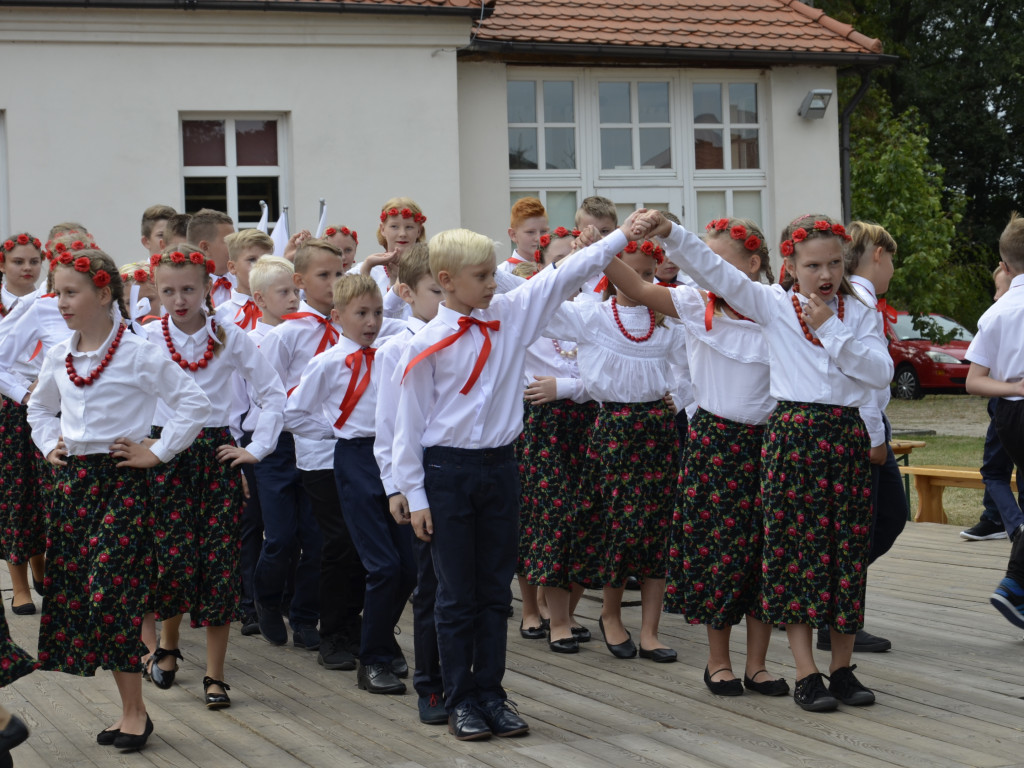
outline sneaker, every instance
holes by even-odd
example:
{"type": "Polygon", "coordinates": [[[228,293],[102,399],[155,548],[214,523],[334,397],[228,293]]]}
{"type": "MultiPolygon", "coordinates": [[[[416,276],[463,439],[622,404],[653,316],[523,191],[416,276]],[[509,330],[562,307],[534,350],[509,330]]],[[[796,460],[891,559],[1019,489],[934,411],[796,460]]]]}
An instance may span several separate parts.
{"type": "Polygon", "coordinates": [[[875,703],[875,696],[873,692],[860,683],[853,673],[857,665],[840,668],[831,673],[829,677],[830,683],[827,691],[844,704],[851,706],[865,706],[875,703]]]}
{"type": "Polygon", "coordinates": [[[320,634],[315,626],[294,623],[292,624],[293,640],[293,645],[297,648],[301,648],[311,651],[315,651],[319,649],[321,642],[320,634]]]}
{"type": "Polygon", "coordinates": [[[341,639],[333,637],[322,639],[317,660],[318,664],[328,670],[352,671],[356,669],[356,657],[346,649],[341,639]]]}
{"type": "Polygon", "coordinates": [[[443,694],[439,693],[432,693],[425,695],[418,696],[418,704],[419,718],[422,723],[432,725],[442,725],[448,723],[448,715],[445,709],[444,703],[443,694]]]}
{"type": "Polygon", "coordinates": [[[259,623],[258,616],[254,613],[245,615],[241,623],[241,634],[244,636],[250,636],[260,634],[259,623]]]}
{"type": "Polygon", "coordinates": [[[819,672],[807,676],[796,681],[794,699],[799,706],[806,711],[817,712],[831,711],[837,709],[838,701],[825,686],[823,681],[824,675],[819,672]]]}
{"type": "Polygon", "coordinates": [[[1006,577],[1001,580],[990,600],[991,604],[1005,616],[1011,623],[1020,628],[1024,628],[1024,588],[1013,579],[1006,577]]]}
{"type": "Polygon", "coordinates": [[[1005,528],[1001,525],[987,518],[981,518],[978,523],[970,528],[960,532],[960,537],[966,540],[973,541],[1004,539],[1008,538],[1005,528]]]}

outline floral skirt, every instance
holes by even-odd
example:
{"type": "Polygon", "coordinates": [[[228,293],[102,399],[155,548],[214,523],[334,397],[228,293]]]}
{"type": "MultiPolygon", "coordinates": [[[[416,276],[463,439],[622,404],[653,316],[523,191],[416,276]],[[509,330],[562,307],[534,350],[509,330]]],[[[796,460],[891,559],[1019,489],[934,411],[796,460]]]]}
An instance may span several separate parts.
{"type": "Polygon", "coordinates": [[[739,623],[758,603],[761,566],[761,545],[763,521],[760,493],[761,455],[764,426],[737,423],[698,408],[688,427],[686,454],[687,460],[681,475],[677,508],[671,528],[665,611],[684,614],[690,624],[704,624],[720,629],[739,623]]]}
{"type": "Polygon", "coordinates": [[[123,672],[141,672],[141,656],[148,651],[139,636],[144,613],[152,609],[148,602],[155,571],[152,511],[146,470],[116,468],[116,460],[105,454],[66,457],[66,466],[56,468],[55,486],[48,515],[45,590],[39,633],[38,656],[43,669],[91,676],[98,667],[123,672]]]}
{"type": "MultiPolygon", "coordinates": [[[[149,471],[155,507],[158,575],[155,591],[155,612],[160,620],[189,612],[192,627],[225,625],[237,619],[241,588],[241,514],[244,502],[239,470],[217,461],[216,450],[221,445],[235,443],[227,427],[205,427],[191,445],[169,462],[149,471]]],[[[153,427],[153,437],[159,437],[161,428],[153,427]]]]}
{"type": "Polygon", "coordinates": [[[870,440],[856,408],[796,402],[779,402],[767,425],[762,452],[763,468],[762,497],[765,518],[760,613],[759,618],[767,623],[806,623],[816,628],[832,627],[842,633],[853,634],[862,626],[865,603],[866,575],[871,523],[871,478],[869,460],[870,440]]]}
{"type": "Polygon", "coordinates": [[[578,404],[570,399],[537,405],[525,402],[524,431],[516,446],[522,491],[521,504],[518,565],[517,573],[533,585],[566,588],[570,586],[571,545],[579,487],[586,433],[597,411],[596,403],[578,404]]]}
{"type": "Polygon", "coordinates": [[[659,400],[645,403],[604,403],[589,432],[584,471],[583,492],[573,543],[571,581],[588,587],[623,586],[629,576],[645,579],[664,579],[666,575],[667,535],[674,508],[678,473],[678,437],[672,409],[659,400]]]}
{"type": "Polygon", "coordinates": [[[0,396],[0,555],[12,565],[27,563],[30,557],[44,553],[46,540],[44,515],[42,511],[45,507],[43,481],[51,486],[52,468],[43,459],[33,442],[26,417],[26,407],[4,396],[0,396]]]}
{"type": "Polygon", "coordinates": [[[0,687],[5,687],[38,668],[40,664],[32,658],[30,654],[18,646],[11,638],[1,600],[0,602],[0,687]]]}

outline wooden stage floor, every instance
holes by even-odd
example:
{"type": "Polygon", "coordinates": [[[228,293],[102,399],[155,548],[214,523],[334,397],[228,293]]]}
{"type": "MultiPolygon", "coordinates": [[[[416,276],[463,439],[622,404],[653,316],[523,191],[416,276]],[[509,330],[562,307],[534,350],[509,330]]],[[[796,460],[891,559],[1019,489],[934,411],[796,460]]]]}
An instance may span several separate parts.
{"type": "MultiPolygon", "coordinates": [[[[891,553],[871,568],[867,628],[894,641],[891,653],[856,655],[859,677],[879,695],[875,706],[814,715],[801,711],[790,698],[771,699],[749,694],[732,699],[712,697],[701,681],[706,651],[705,631],[670,615],[662,619],[662,637],[679,651],[680,663],[660,666],[643,660],[616,661],[603,647],[597,630],[598,602],[585,598],[578,616],[596,635],[577,656],[552,655],[545,643],[518,637],[519,610],[509,624],[507,689],[532,728],[528,737],[460,744],[441,727],[418,723],[415,695],[374,697],[356,689],[355,672],[327,672],[308,651],[272,647],[258,637],[232,636],[227,675],[234,706],[210,713],[201,705],[202,651],[199,631],[183,630],[184,664],[172,689],[164,692],[147,683],[144,694],[156,729],[145,752],[127,755],[95,744],[95,734],[119,716],[115,687],[109,672],[90,679],[39,671],[0,693],[0,701],[26,719],[32,732],[28,742],[14,751],[15,766],[156,766],[249,767],[430,766],[748,766],[752,767],[919,766],[1024,766],[1024,635],[989,606],[988,598],[1002,574],[1009,549],[1007,541],[967,543],[954,527],[911,523],[891,553]]],[[[793,668],[784,633],[774,633],[769,666],[793,683],[793,668]]],[[[14,638],[33,651],[38,617],[14,617],[7,611],[14,638]]],[[[411,620],[407,610],[399,641],[412,661],[411,620]]],[[[626,608],[627,626],[638,628],[639,607],[626,608]]],[[[733,637],[737,653],[742,651],[743,630],[733,637]]]]}

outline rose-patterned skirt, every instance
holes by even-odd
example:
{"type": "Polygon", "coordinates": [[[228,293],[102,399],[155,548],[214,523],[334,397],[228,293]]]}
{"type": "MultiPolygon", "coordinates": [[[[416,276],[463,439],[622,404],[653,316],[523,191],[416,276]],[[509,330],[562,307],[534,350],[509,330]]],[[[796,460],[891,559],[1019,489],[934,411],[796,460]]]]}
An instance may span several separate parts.
{"type": "MultiPolygon", "coordinates": [[[[149,470],[155,507],[158,575],[155,591],[156,614],[160,620],[189,612],[192,627],[225,625],[237,619],[240,591],[241,514],[244,502],[239,470],[217,461],[216,450],[221,445],[235,443],[227,427],[205,427],[190,446],[169,462],[149,470]]],[[[158,438],[161,429],[154,426],[153,435],[158,438]]]]}
{"type": "Polygon", "coordinates": [[[588,587],[623,586],[630,575],[642,579],[664,579],[666,575],[667,535],[674,508],[678,471],[678,437],[672,409],[659,400],[645,403],[604,403],[597,415],[589,434],[585,460],[584,479],[573,544],[571,581],[588,587]]]}
{"type": "Polygon", "coordinates": [[[143,615],[152,608],[147,604],[155,572],[153,521],[146,470],[116,468],[117,461],[104,453],[84,456],[67,456],[65,466],[56,468],[52,503],[48,512],[45,589],[39,634],[39,659],[43,669],[91,676],[98,667],[123,672],[141,672],[141,656],[148,651],[139,638],[143,615]]]}
{"type": "Polygon", "coordinates": [[[685,465],[681,476],[677,509],[671,526],[665,611],[684,614],[690,624],[705,624],[719,630],[738,623],[757,606],[761,566],[761,542],[764,523],[760,495],[761,454],[764,426],[738,423],[698,409],[688,427],[685,465]]]}
{"type": "Polygon", "coordinates": [[[592,424],[597,410],[596,402],[578,404],[570,399],[538,405],[525,402],[524,431],[516,446],[522,488],[518,566],[517,573],[533,585],[566,588],[570,585],[570,549],[583,460],[583,448],[588,427],[592,424]]]}
{"type": "Polygon", "coordinates": [[[816,628],[832,627],[842,633],[853,634],[862,626],[865,603],[866,572],[871,524],[869,438],[856,408],[782,401],[769,419],[764,438],[762,496],[765,518],[761,591],[759,619],[767,623],[806,623],[816,628]]]}
{"type": "Polygon", "coordinates": [[[5,687],[38,668],[40,664],[32,658],[30,654],[18,646],[11,638],[1,600],[0,602],[0,687],[5,687]]]}
{"type": "Polygon", "coordinates": [[[43,509],[44,481],[47,486],[53,485],[51,466],[45,462],[32,441],[26,417],[26,407],[4,396],[0,396],[0,555],[12,565],[27,563],[30,557],[44,552],[46,539],[43,509]]]}

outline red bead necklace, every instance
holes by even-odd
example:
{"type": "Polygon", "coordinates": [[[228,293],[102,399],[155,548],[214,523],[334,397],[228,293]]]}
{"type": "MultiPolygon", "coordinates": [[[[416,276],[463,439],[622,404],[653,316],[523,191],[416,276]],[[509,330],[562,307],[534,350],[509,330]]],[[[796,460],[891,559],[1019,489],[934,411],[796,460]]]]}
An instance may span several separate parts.
{"type": "MultiPolygon", "coordinates": [[[[209,361],[213,358],[214,354],[215,339],[212,336],[208,338],[206,350],[201,358],[194,362],[190,362],[183,359],[181,355],[177,352],[173,343],[169,327],[169,316],[165,315],[161,320],[163,328],[163,335],[172,360],[178,364],[182,369],[194,372],[201,368],[206,368],[209,361]]],[[[211,321],[212,331],[216,333],[216,323],[211,321]]]]}
{"type": "MultiPolygon", "coordinates": [[[[814,345],[821,347],[822,345],[821,341],[813,335],[805,322],[797,295],[799,291],[799,284],[794,284],[791,298],[798,321],[805,338],[814,345]]],[[[837,314],[840,322],[842,322],[844,317],[844,300],[842,294],[837,294],[837,314]]]]}
{"type": "Polygon", "coordinates": [[[114,338],[111,342],[105,355],[99,364],[91,372],[88,376],[84,377],[78,375],[73,362],[73,357],[70,351],[67,355],[65,360],[66,368],[69,378],[75,386],[81,387],[90,385],[99,378],[102,372],[111,361],[119,345],[126,328],[124,324],[119,324],[118,330],[114,338]]]}
{"type": "Polygon", "coordinates": [[[628,339],[634,342],[639,343],[645,342],[651,338],[655,330],[656,324],[656,318],[655,313],[652,309],[648,308],[650,319],[650,327],[648,331],[645,335],[639,337],[631,335],[625,328],[619,316],[617,305],[617,299],[614,295],[611,299],[611,306],[614,319],[617,326],[621,333],[628,339]]]}

